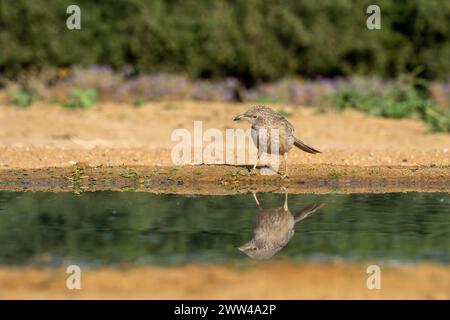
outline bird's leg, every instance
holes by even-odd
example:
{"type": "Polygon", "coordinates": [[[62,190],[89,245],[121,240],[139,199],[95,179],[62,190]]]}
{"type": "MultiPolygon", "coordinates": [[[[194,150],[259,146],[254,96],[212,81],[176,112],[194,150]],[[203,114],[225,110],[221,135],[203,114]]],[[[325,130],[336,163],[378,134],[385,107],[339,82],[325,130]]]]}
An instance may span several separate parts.
{"type": "Polygon", "coordinates": [[[284,153],[284,171],[281,175],[282,178],[284,178],[288,177],[287,164],[288,153],[286,153],[288,152],[284,153]]]}
{"type": "Polygon", "coordinates": [[[255,191],[251,191],[255,201],[258,207],[260,207],[260,204],[256,195],[256,192],[255,191]]]}
{"type": "Polygon", "coordinates": [[[254,165],[252,169],[252,170],[256,170],[257,164],[258,166],[259,159],[259,155],[258,155],[254,165]]]}
{"type": "Polygon", "coordinates": [[[260,158],[260,154],[258,152],[257,157],[257,158],[253,167],[251,171],[250,172],[251,175],[255,175],[257,173],[256,168],[259,162],[260,158]]]}
{"type": "Polygon", "coordinates": [[[284,155],[285,167],[285,175],[287,178],[288,174],[288,166],[287,162],[288,154],[287,151],[284,155]]]}
{"type": "Polygon", "coordinates": [[[288,204],[288,195],[287,188],[285,188],[285,200],[283,208],[284,208],[284,211],[289,211],[288,204]]]}

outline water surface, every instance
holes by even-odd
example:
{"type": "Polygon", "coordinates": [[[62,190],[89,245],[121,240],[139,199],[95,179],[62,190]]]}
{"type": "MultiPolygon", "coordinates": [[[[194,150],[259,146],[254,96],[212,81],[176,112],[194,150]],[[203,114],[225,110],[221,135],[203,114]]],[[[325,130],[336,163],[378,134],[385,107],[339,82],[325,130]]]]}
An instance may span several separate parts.
{"type": "MultiPolygon", "coordinates": [[[[283,208],[285,197],[284,193],[270,194],[257,194],[260,208],[251,193],[229,196],[196,196],[162,195],[134,192],[96,192],[77,195],[71,193],[21,192],[0,192],[0,265],[61,265],[67,262],[93,266],[119,264],[143,265],[148,264],[182,264],[191,262],[216,263],[249,261],[251,257],[238,249],[251,240],[255,225],[263,212],[266,218],[276,217],[276,210],[284,217],[283,208]]],[[[337,260],[410,262],[428,261],[450,263],[450,195],[445,193],[389,193],[383,194],[320,195],[289,195],[288,200],[289,213],[295,218],[302,214],[302,209],[314,204],[325,205],[301,220],[284,236],[273,236],[274,227],[268,226],[268,241],[276,242],[276,249],[265,257],[274,260],[308,261],[337,260]]]]}

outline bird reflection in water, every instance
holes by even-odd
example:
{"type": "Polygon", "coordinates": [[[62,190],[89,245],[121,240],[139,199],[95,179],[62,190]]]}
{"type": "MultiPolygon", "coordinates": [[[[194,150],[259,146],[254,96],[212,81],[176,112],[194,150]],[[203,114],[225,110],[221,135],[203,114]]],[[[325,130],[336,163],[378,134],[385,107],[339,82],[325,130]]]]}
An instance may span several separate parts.
{"type": "Polygon", "coordinates": [[[325,203],[315,204],[309,204],[296,214],[292,214],[288,207],[288,194],[285,189],[285,201],[282,207],[267,209],[262,208],[257,198],[256,193],[252,192],[254,198],[259,209],[257,213],[253,230],[252,240],[237,248],[246,254],[252,259],[263,260],[269,259],[286,245],[290,240],[294,234],[294,228],[296,223],[306,218],[313,213],[317,211],[325,205],[325,203]]]}

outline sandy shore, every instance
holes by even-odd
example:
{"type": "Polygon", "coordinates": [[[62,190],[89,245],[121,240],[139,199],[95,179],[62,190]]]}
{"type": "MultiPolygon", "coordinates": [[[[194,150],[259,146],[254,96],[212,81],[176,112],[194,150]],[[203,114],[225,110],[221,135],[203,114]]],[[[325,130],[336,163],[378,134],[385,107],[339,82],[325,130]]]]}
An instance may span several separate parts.
{"type": "Polygon", "coordinates": [[[340,263],[305,263],[299,264],[283,262],[273,262],[262,264],[252,264],[244,268],[230,266],[193,264],[180,267],[158,267],[82,269],[81,282],[81,290],[67,290],[66,285],[67,275],[64,268],[0,268],[0,299],[41,299],[45,298],[56,299],[129,299],[450,299],[450,270],[448,266],[428,264],[401,266],[381,266],[381,290],[368,290],[366,283],[369,276],[366,272],[368,264],[340,263]]]}
{"type": "Polygon", "coordinates": [[[19,169],[0,171],[0,190],[71,192],[80,192],[110,190],[119,191],[137,191],[157,193],[192,194],[218,195],[239,193],[251,191],[264,192],[283,192],[286,187],[289,193],[375,193],[417,191],[426,192],[450,192],[450,170],[446,168],[434,168],[417,166],[413,167],[367,167],[324,165],[299,165],[291,169],[295,173],[290,179],[281,179],[278,175],[268,176],[251,176],[245,167],[238,168],[238,175],[236,167],[215,165],[170,167],[145,166],[139,167],[126,166],[92,167],[80,164],[67,168],[19,169]]]}

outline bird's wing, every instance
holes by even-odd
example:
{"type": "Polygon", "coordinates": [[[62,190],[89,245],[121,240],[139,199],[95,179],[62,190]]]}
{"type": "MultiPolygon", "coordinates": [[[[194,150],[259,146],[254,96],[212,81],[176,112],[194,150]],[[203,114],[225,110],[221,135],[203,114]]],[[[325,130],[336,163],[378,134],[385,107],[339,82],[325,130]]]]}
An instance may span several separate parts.
{"type": "Polygon", "coordinates": [[[290,134],[293,134],[295,131],[295,129],[293,125],[287,120],[283,117],[281,117],[281,119],[285,125],[287,130],[290,134]]]}

